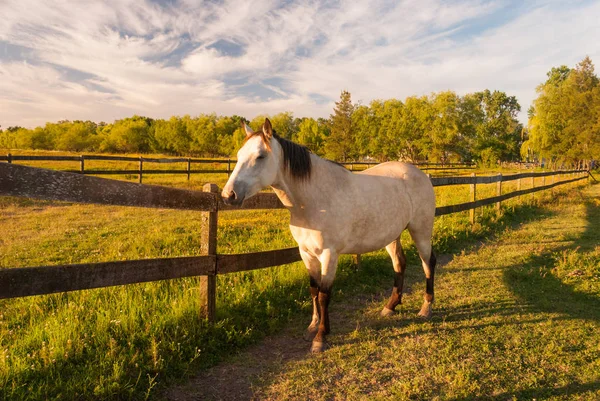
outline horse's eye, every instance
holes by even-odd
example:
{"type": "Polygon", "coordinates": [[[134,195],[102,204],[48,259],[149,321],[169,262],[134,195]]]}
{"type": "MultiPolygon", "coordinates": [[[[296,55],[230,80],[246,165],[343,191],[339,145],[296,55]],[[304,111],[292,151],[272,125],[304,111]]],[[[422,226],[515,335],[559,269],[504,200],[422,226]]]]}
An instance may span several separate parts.
{"type": "Polygon", "coordinates": [[[259,155],[257,158],[257,160],[260,160],[265,158],[265,156],[263,155],[259,155]]]}

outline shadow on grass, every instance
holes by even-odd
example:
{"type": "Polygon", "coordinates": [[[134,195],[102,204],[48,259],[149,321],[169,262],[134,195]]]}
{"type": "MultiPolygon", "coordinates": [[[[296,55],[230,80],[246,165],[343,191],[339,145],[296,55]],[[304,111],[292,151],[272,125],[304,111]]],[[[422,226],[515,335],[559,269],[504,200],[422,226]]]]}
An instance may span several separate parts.
{"type": "Polygon", "coordinates": [[[540,255],[531,255],[526,263],[509,267],[504,271],[504,280],[508,288],[516,295],[526,303],[531,305],[535,311],[565,314],[573,318],[600,322],[600,303],[597,297],[576,290],[571,286],[565,283],[550,271],[556,263],[556,255],[565,251],[588,252],[594,249],[600,241],[600,206],[589,200],[586,204],[587,225],[584,232],[572,242],[553,249],[540,255]]]}
{"type": "Polygon", "coordinates": [[[452,401],[459,401],[480,400],[484,399],[488,401],[522,400],[542,400],[552,396],[574,396],[594,391],[600,390],[600,382],[593,382],[591,383],[573,383],[562,387],[554,388],[547,388],[543,387],[519,390],[514,392],[506,392],[498,395],[482,397],[480,396],[470,396],[457,398],[453,398],[452,401]]]}

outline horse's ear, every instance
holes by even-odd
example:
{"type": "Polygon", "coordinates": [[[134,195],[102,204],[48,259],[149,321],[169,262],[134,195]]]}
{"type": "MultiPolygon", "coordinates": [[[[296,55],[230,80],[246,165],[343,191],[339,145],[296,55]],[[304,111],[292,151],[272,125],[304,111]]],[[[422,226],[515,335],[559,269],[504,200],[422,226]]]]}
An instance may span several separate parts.
{"type": "Polygon", "coordinates": [[[269,140],[272,138],[273,132],[271,123],[269,119],[265,117],[265,121],[262,128],[263,129],[263,133],[266,139],[269,140]]]}
{"type": "Polygon", "coordinates": [[[254,132],[243,120],[241,123],[242,127],[244,130],[247,137],[251,137],[254,133],[254,132]]]}

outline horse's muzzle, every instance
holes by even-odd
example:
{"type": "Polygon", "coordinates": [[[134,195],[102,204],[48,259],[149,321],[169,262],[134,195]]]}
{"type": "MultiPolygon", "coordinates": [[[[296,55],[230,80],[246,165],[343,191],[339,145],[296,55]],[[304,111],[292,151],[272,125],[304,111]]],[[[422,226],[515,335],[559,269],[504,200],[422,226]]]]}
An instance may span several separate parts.
{"type": "Polygon", "coordinates": [[[239,197],[235,191],[231,190],[226,191],[224,188],[221,195],[225,204],[228,205],[236,206],[241,205],[244,199],[243,197],[239,197]]]}

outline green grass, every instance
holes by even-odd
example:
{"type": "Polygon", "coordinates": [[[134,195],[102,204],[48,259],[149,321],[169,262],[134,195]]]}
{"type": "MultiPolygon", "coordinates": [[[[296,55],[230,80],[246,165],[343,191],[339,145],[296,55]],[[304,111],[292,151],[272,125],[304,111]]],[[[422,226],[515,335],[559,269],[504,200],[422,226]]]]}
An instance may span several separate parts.
{"type": "MultiPolygon", "coordinates": [[[[506,212],[492,223],[483,241],[458,241],[463,245],[471,242],[471,246],[455,253],[453,261],[440,269],[436,277],[436,305],[433,319],[425,323],[415,317],[422,301],[423,279],[418,265],[409,266],[408,286],[413,290],[405,298],[400,314],[390,319],[377,316],[388,293],[381,291],[368,300],[339,299],[332,303],[332,310],[342,309],[332,321],[332,348],[323,354],[274,365],[255,380],[253,391],[258,399],[320,399],[475,400],[600,400],[600,232],[600,184],[583,190],[572,190],[563,196],[546,197],[543,203],[535,203],[506,212]]],[[[386,255],[378,253],[365,257],[365,264],[379,263],[386,255]]]]}
{"type": "MultiPolygon", "coordinates": [[[[211,325],[199,318],[199,280],[192,278],[0,301],[0,399],[20,400],[51,399],[143,399],[199,370],[213,365],[232,353],[277,331],[292,319],[308,314],[310,309],[305,269],[300,262],[290,265],[218,277],[217,324],[211,325]]],[[[200,214],[193,212],[114,207],[0,198],[0,268],[191,255],[199,254],[200,214]]],[[[245,211],[219,213],[219,253],[238,253],[281,248],[295,245],[287,227],[287,211],[245,211]]],[[[515,222],[536,219],[540,209],[535,201],[519,206],[516,200],[505,203],[505,213],[499,217],[491,207],[478,212],[478,223],[471,229],[466,212],[436,219],[435,247],[442,253],[459,253],[466,245],[508,233],[515,222]]],[[[353,294],[373,294],[389,286],[391,271],[389,259],[381,252],[367,257],[364,267],[357,271],[346,257],[342,259],[336,283],[336,297],[353,300],[353,294]]],[[[569,263],[594,264],[594,256],[581,256],[562,250],[547,257],[562,263],[556,274],[564,274],[566,280],[579,280],[580,275],[569,275],[569,263]]],[[[148,176],[147,183],[166,184],[198,189],[204,183],[202,177],[192,176],[192,182],[181,176],[148,176]]],[[[468,201],[468,187],[436,188],[439,205],[468,201]]],[[[459,290],[446,290],[446,296],[461,298],[459,290]]],[[[495,186],[482,187],[481,194],[495,192],[495,186]]],[[[413,280],[422,276],[420,269],[412,269],[413,280]]],[[[356,343],[362,343],[361,332],[354,334],[356,343]]],[[[416,257],[413,247],[407,253],[414,262],[416,257]]],[[[278,394],[275,386],[264,394],[278,394]]],[[[421,327],[420,323],[410,320],[412,326],[421,327]]],[[[287,394],[296,397],[292,386],[287,394]]],[[[220,174],[204,177],[211,181],[220,174]]],[[[539,202],[545,197],[536,195],[539,202]]]]}

